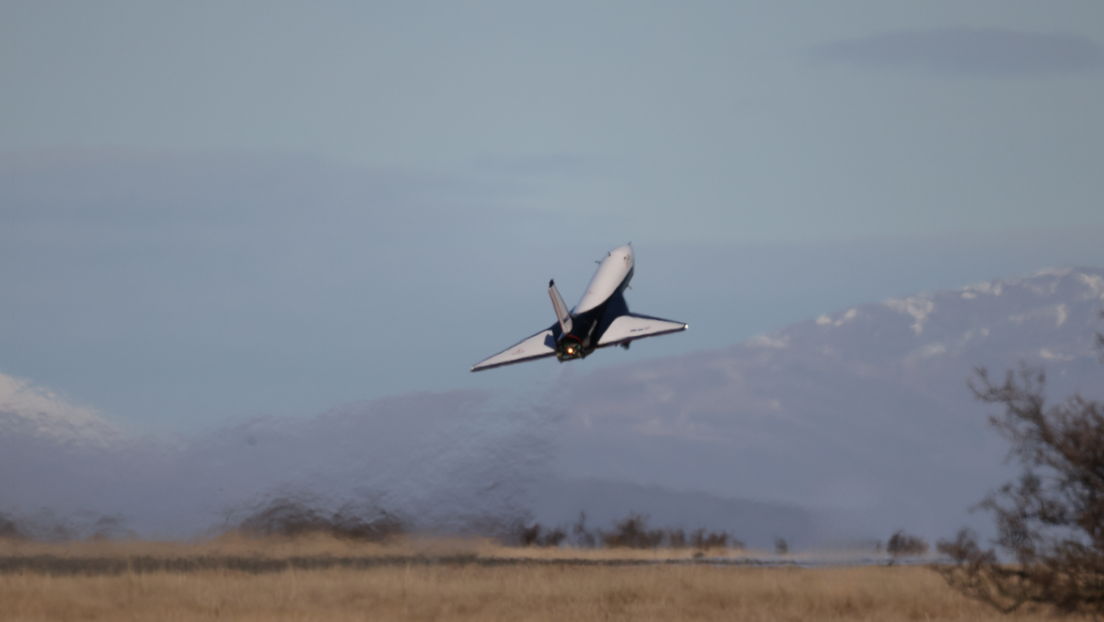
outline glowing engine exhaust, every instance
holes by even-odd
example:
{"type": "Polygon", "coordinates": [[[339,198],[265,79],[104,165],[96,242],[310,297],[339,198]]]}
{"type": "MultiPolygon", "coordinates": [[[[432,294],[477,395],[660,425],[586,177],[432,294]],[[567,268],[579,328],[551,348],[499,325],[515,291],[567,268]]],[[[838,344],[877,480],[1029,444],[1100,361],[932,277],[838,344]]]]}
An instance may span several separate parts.
{"type": "Polygon", "coordinates": [[[558,360],[562,362],[567,360],[584,358],[590,353],[574,335],[565,335],[556,343],[556,356],[558,360]]]}

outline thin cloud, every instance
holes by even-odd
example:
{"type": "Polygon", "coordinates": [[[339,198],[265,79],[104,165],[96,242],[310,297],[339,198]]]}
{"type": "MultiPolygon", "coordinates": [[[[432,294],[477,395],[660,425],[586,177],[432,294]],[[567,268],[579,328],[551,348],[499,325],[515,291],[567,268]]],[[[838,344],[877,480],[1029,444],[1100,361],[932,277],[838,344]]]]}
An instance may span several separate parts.
{"type": "Polygon", "coordinates": [[[811,48],[810,53],[814,60],[849,64],[857,67],[890,70],[910,70],[933,74],[985,77],[1040,75],[1098,70],[1104,66],[1104,47],[1092,40],[1078,35],[967,28],[966,27],[929,30],[904,30],[874,34],[866,37],[825,43],[811,48]]]}

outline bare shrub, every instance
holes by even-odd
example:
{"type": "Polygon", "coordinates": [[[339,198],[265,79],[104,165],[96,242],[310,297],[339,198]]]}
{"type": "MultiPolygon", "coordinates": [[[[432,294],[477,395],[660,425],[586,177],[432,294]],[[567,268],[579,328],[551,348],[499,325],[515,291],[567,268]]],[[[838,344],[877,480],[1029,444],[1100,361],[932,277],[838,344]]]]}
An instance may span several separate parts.
{"type": "Polygon", "coordinates": [[[558,546],[566,540],[567,536],[566,532],[560,527],[558,526],[547,533],[544,540],[547,546],[558,546]]]}
{"type": "Polygon", "coordinates": [[[350,505],[344,506],[334,512],[314,508],[300,501],[289,498],[277,498],[240,521],[239,528],[245,533],[262,536],[281,536],[294,537],[312,534],[328,534],[338,538],[365,541],[381,541],[406,532],[399,518],[382,510],[361,508],[350,505]]]}
{"type": "Polygon", "coordinates": [[[785,538],[776,537],[774,541],[775,549],[775,553],[778,555],[789,555],[789,545],[785,538]]]}
{"type": "Polygon", "coordinates": [[[16,518],[5,513],[0,513],[0,538],[16,540],[17,539],[25,539],[26,535],[20,525],[16,518]]]}
{"type": "Polygon", "coordinates": [[[538,523],[537,523],[529,527],[525,527],[520,533],[518,538],[522,546],[531,546],[537,543],[540,537],[543,527],[538,523]]]}
{"type": "Polygon", "coordinates": [[[572,534],[575,546],[582,548],[593,548],[597,546],[598,538],[586,528],[586,522],[587,516],[585,512],[580,512],[579,519],[572,525],[572,534]]]}
{"type": "MultiPolygon", "coordinates": [[[[599,545],[609,548],[657,549],[663,546],[673,549],[696,548],[700,551],[729,548],[744,550],[745,544],[725,531],[711,531],[701,528],[688,533],[682,528],[662,528],[650,529],[648,524],[650,519],[649,515],[632,512],[624,519],[614,522],[612,531],[590,530],[586,527],[587,514],[581,511],[579,518],[572,526],[570,540],[576,546],[582,548],[593,548],[599,545]]],[[[520,540],[528,546],[540,545],[540,539],[555,533],[543,531],[538,523],[524,531],[520,540]]],[[[556,540],[554,546],[569,538],[560,530],[560,540],[556,540]]]]}
{"type": "Polygon", "coordinates": [[[616,523],[613,532],[601,532],[601,540],[606,547],[613,548],[634,548],[638,549],[655,548],[662,542],[662,530],[648,531],[647,526],[649,516],[635,513],[631,513],[624,519],[616,523]],[[659,540],[653,543],[653,537],[659,540]]]}
{"type": "Polygon", "coordinates": [[[87,539],[103,540],[135,536],[134,532],[126,528],[126,519],[119,515],[99,515],[89,512],[78,512],[74,517],[66,518],[47,508],[30,515],[22,515],[11,513],[0,513],[0,539],[25,540],[40,542],[66,542],[87,539]]]}
{"type": "Polygon", "coordinates": [[[543,526],[539,523],[534,523],[532,526],[523,528],[518,538],[523,546],[552,547],[558,547],[563,543],[567,536],[563,528],[558,526],[554,528],[550,529],[543,526]]]}
{"type": "Polygon", "coordinates": [[[731,540],[739,544],[736,548],[743,548],[743,542],[734,539],[725,531],[714,532],[699,528],[691,533],[690,538],[690,542],[693,547],[703,551],[720,548],[718,549],[728,548],[731,540]]]}
{"type": "Polygon", "coordinates": [[[690,533],[690,543],[692,547],[701,550],[705,549],[706,531],[704,528],[698,528],[690,533]]]}
{"type": "Polygon", "coordinates": [[[678,529],[669,529],[667,534],[668,546],[673,549],[681,549],[687,547],[687,537],[685,531],[680,528],[678,529]]]}
{"type": "Polygon", "coordinates": [[[885,549],[888,554],[895,558],[906,557],[922,556],[927,554],[929,550],[929,544],[922,538],[908,533],[903,530],[897,530],[887,541],[885,549]]]}
{"type": "Polygon", "coordinates": [[[1054,606],[1058,611],[1104,614],[1104,406],[1076,395],[1049,407],[1044,396],[1045,375],[1042,369],[1023,365],[1018,372],[1008,371],[1002,383],[992,380],[985,369],[979,368],[969,384],[978,400],[1004,406],[1003,416],[990,415],[990,424],[1012,444],[1009,457],[1017,459],[1023,468],[1020,477],[987,496],[978,507],[994,514],[999,537],[993,542],[1013,563],[1004,565],[994,549],[982,549],[973,533],[963,529],[954,541],[941,540],[936,548],[954,562],[938,568],[946,581],[966,595],[1005,611],[1012,611],[1027,603],[1054,606]]]}
{"type": "Polygon", "coordinates": [[[666,537],[666,530],[662,529],[652,529],[647,531],[647,541],[652,549],[656,550],[663,544],[666,537]]]}

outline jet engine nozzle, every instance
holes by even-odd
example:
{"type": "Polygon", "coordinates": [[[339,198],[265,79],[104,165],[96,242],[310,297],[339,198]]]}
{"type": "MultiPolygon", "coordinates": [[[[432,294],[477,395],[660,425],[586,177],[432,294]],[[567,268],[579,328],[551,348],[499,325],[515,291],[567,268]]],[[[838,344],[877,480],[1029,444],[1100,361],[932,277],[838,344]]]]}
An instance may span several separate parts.
{"type": "Polygon", "coordinates": [[[580,340],[572,335],[569,334],[562,337],[556,344],[556,357],[561,362],[573,359],[579,359],[584,358],[590,353],[583,345],[580,340]]]}

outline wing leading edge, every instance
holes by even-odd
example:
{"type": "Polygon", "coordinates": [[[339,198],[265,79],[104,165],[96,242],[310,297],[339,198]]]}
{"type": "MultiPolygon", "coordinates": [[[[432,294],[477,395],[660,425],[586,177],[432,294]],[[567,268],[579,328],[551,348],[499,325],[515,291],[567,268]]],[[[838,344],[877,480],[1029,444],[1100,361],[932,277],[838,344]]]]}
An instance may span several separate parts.
{"type": "MultiPolygon", "coordinates": [[[[616,317],[604,332],[596,345],[599,348],[627,343],[638,339],[680,332],[688,328],[687,324],[644,315],[628,313],[616,317]]],[[[512,364],[554,356],[558,324],[531,336],[503,351],[472,366],[471,371],[481,371],[512,364]]]]}
{"type": "Polygon", "coordinates": [[[597,346],[602,347],[626,343],[637,339],[679,332],[687,329],[688,325],[683,323],[639,314],[628,313],[617,317],[612,321],[599,340],[597,346]]]}
{"type": "Polygon", "coordinates": [[[475,372],[511,364],[553,356],[555,352],[555,339],[554,330],[560,326],[556,325],[525,339],[511,347],[472,366],[471,371],[475,372]]]}

